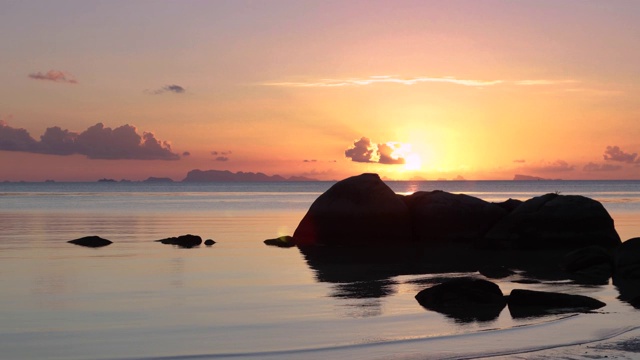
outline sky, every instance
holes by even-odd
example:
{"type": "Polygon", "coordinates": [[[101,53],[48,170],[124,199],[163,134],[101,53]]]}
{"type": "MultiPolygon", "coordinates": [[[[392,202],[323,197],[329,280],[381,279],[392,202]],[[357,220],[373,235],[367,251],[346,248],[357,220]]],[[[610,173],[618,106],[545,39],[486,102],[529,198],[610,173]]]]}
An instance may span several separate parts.
{"type": "Polygon", "coordinates": [[[94,181],[101,178],[143,180],[151,176],[182,180],[190,169],[256,172],[332,180],[373,171],[388,179],[511,179],[517,174],[556,179],[640,179],[640,5],[640,1],[541,0],[359,1],[355,0],[325,1],[189,1],[0,0],[0,145],[0,181],[94,181]]]}

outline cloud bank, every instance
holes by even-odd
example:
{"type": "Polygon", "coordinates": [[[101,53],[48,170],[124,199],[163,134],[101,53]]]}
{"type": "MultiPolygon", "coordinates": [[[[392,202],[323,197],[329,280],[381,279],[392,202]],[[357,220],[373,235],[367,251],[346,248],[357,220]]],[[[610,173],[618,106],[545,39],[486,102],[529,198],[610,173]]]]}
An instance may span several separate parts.
{"type": "Polygon", "coordinates": [[[398,153],[402,146],[402,144],[392,142],[376,144],[371,142],[369,138],[363,137],[360,139],[355,141],[352,147],[346,150],[345,151],[345,156],[355,162],[390,164],[406,164],[406,159],[398,153]]]}
{"type": "Polygon", "coordinates": [[[35,140],[26,130],[13,128],[0,121],[0,150],[25,152],[54,155],[67,155],[80,154],[92,159],[118,160],[123,159],[150,160],[176,160],[180,158],[178,154],[172,152],[169,142],[157,140],[152,132],[144,132],[139,136],[136,127],[129,125],[124,125],[113,129],[105,127],[101,122],[80,133],[64,130],[57,126],[46,129],[45,133],[41,136],[39,141],[35,140]]]}
{"type": "Polygon", "coordinates": [[[626,153],[617,146],[607,146],[603,156],[604,160],[609,161],[613,161],[627,163],[631,163],[638,162],[639,159],[637,158],[638,154],[636,153],[626,153]]]}
{"type": "Polygon", "coordinates": [[[590,172],[603,172],[616,171],[622,169],[622,165],[602,164],[598,164],[591,162],[590,162],[583,167],[583,171],[590,172]]]}
{"type": "Polygon", "coordinates": [[[28,77],[35,80],[42,80],[56,82],[61,83],[76,84],[79,82],[70,74],[62,71],[54,70],[50,70],[46,73],[38,72],[29,74],[28,77]]]}

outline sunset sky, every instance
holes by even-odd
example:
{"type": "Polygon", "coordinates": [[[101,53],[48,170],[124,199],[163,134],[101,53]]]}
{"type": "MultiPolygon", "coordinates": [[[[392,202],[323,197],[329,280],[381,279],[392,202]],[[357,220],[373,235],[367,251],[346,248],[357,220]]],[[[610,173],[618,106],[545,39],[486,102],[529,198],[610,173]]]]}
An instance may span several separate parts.
{"type": "Polygon", "coordinates": [[[151,176],[182,180],[190,169],[212,169],[314,177],[321,180],[339,179],[364,172],[376,172],[385,178],[512,179],[515,174],[567,179],[640,179],[640,1],[541,0],[537,1],[298,1],[48,1],[0,1],[0,84],[0,181],[94,181],[101,178],[141,180],[151,176]]]}

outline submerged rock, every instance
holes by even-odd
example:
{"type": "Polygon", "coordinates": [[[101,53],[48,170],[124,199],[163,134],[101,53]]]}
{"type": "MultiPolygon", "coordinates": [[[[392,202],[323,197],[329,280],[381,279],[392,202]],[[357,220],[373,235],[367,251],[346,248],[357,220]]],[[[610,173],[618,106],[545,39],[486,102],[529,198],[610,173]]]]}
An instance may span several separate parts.
{"type": "Polygon", "coordinates": [[[70,243],[77,245],[88,247],[94,247],[92,248],[103,247],[112,244],[112,241],[102,238],[98,236],[89,236],[67,241],[70,243]]]}
{"type": "Polygon", "coordinates": [[[427,309],[442,313],[446,315],[461,321],[489,321],[497,318],[506,304],[506,300],[498,285],[485,280],[469,278],[459,278],[422,290],[415,297],[420,304],[427,309]]]}
{"type": "Polygon", "coordinates": [[[159,240],[156,240],[156,242],[161,242],[162,244],[166,244],[173,245],[184,248],[191,248],[202,244],[202,238],[199,236],[188,234],[183,235],[176,237],[172,237],[159,240]]]}
{"type": "Polygon", "coordinates": [[[517,318],[539,316],[556,313],[577,312],[584,312],[597,309],[605,306],[606,304],[598,300],[586,296],[528,290],[518,289],[514,289],[509,296],[507,302],[509,310],[513,318],[517,318]]]}
{"type": "Polygon", "coordinates": [[[590,198],[574,195],[562,195],[552,193],[527,200],[500,221],[489,231],[485,237],[486,242],[492,246],[501,248],[532,249],[549,249],[578,248],[590,245],[596,245],[608,248],[612,248],[620,244],[620,239],[614,227],[614,222],[602,204],[590,198]]]}
{"type": "Polygon", "coordinates": [[[341,246],[380,244],[390,245],[410,242],[412,238],[409,211],[406,205],[380,178],[377,174],[363,174],[345,179],[335,184],[315,200],[295,230],[293,237],[298,246],[324,245],[341,246]]]}
{"type": "Polygon", "coordinates": [[[279,247],[288,248],[296,246],[296,244],[293,237],[289,236],[281,236],[277,238],[264,240],[264,243],[269,246],[274,246],[279,247]]]}
{"type": "Polygon", "coordinates": [[[435,243],[472,242],[482,237],[494,224],[507,215],[507,211],[499,206],[465,194],[454,194],[437,190],[429,192],[420,191],[405,197],[410,213],[415,239],[420,242],[431,244],[435,243]]]}

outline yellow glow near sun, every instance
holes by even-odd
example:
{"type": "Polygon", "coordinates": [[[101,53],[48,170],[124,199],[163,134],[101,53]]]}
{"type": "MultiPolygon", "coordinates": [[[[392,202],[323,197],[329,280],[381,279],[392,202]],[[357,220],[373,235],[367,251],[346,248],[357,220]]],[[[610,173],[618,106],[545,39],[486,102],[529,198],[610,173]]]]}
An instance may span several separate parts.
{"type": "Polygon", "coordinates": [[[395,143],[389,143],[387,144],[395,148],[391,154],[392,159],[398,159],[403,158],[405,161],[404,166],[404,170],[420,170],[422,165],[421,163],[421,159],[419,155],[411,151],[411,144],[395,143]]]}
{"type": "Polygon", "coordinates": [[[405,161],[406,161],[404,166],[406,170],[417,170],[421,169],[422,163],[421,164],[421,159],[419,155],[414,153],[410,153],[405,159],[405,161]]]}

